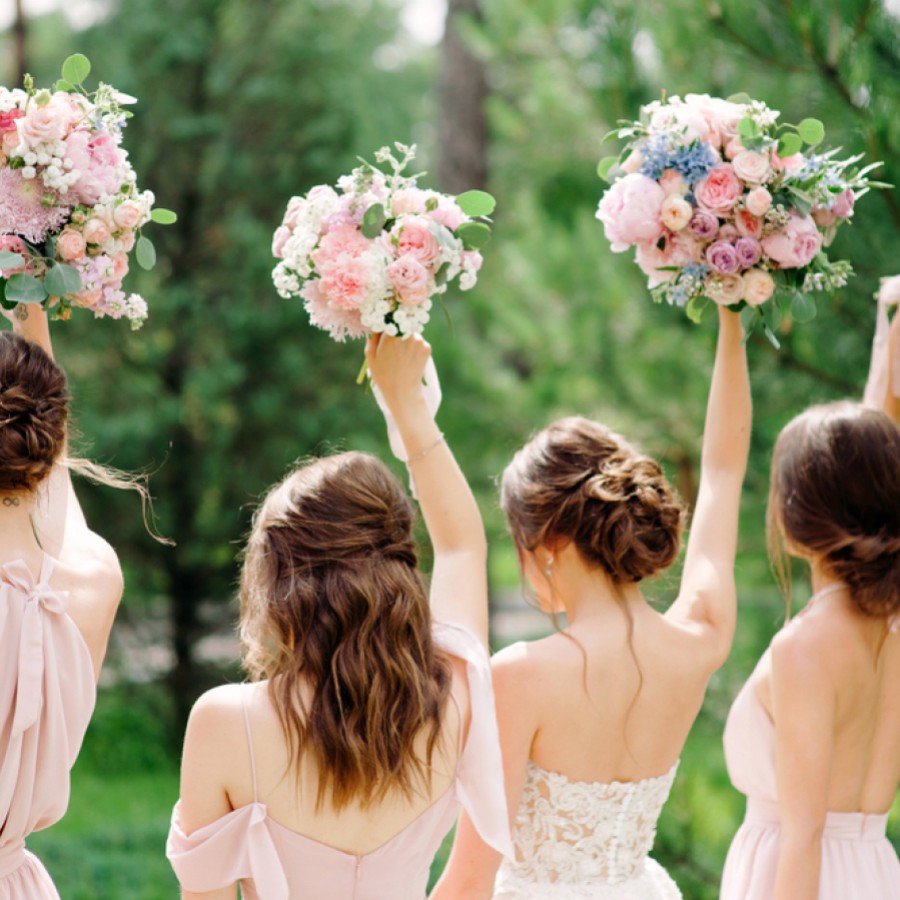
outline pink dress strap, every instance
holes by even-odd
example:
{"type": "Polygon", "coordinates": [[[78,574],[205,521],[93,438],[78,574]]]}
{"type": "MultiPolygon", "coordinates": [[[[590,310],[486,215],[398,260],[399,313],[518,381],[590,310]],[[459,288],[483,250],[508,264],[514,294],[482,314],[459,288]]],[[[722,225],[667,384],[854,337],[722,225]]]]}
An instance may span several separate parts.
{"type": "Polygon", "coordinates": [[[468,629],[456,624],[436,623],[434,627],[435,642],[443,651],[465,661],[470,699],[471,718],[466,742],[459,759],[456,786],[457,794],[473,825],[484,842],[505,856],[513,857],[513,850],[503,776],[502,759],[488,652],[482,642],[468,629]]]}
{"type": "Polygon", "coordinates": [[[223,888],[243,879],[253,879],[257,894],[267,900],[290,900],[288,882],[276,847],[268,827],[266,805],[258,801],[258,785],[249,713],[246,699],[249,686],[245,686],[240,695],[247,737],[253,786],[254,801],[187,835],[183,830],[180,818],[180,800],[173,810],[166,850],[166,854],[183,889],[200,893],[223,888]]]}

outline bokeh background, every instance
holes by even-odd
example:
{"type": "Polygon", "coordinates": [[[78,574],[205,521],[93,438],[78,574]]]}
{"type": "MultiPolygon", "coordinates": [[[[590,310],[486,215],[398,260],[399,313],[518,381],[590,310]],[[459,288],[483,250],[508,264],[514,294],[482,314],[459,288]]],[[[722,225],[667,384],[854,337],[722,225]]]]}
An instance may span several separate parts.
{"type": "MultiPolygon", "coordinates": [[[[173,228],[152,228],[161,261],[152,273],[132,273],[129,284],[147,297],[152,315],[142,331],[80,315],[55,329],[56,352],[71,376],[82,454],[129,469],[150,471],[159,527],[177,546],[156,544],[144,530],[136,498],[85,485],[80,488],[90,523],[117,547],[126,572],[126,590],[96,711],[74,774],[70,814],[28,843],[46,862],[65,900],[162,900],[178,894],[163,853],[185,717],[200,690],[241,676],[234,636],[237,553],[256,499],[296,458],[348,446],[388,455],[383,423],[371,397],[353,383],[361,358],[360,344],[336,345],[308,326],[300,303],[279,299],[270,282],[270,239],[290,196],[337,177],[390,141],[416,142],[426,183],[450,192],[486,187],[499,199],[494,236],[477,289],[446,298],[452,327],[437,313],[429,330],[445,391],[439,420],[480,498],[491,540],[492,624],[496,646],[549,629],[522,601],[514,553],[497,508],[495,478],[528,434],[561,414],[580,413],[602,418],[660,458],[688,501],[695,491],[703,413],[714,340],[712,321],[693,327],[676,309],[654,306],[630,254],[612,255],[593,212],[604,186],[595,175],[604,134],[661,92],[751,93],[780,111],[787,122],[813,115],[825,122],[827,143],[884,163],[878,178],[900,180],[900,2],[896,0],[604,0],[293,0],[0,0],[0,82],[12,88],[28,70],[42,86],[51,84],[69,52],[87,53],[98,78],[141,99],[125,138],[141,184],[181,217],[173,228]]],[[[720,738],[728,705],[784,616],[784,601],[768,572],[764,546],[764,506],[770,448],[783,422],[809,403],[862,394],[872,336],[878,279],[900,269],[900,197],[892,189],[865,196],[832,255],[851,259],[858,275],[803,326],[784,321],[781,352],[754,338],[750,343],[755,409],[753,447],[743,506],[738,574],[742,610],[733,654],[712,684],[659,829],[655,853],[691,900],[714,899],[727,845],[742,815],[742,799],[728,786],[720,738]]],[[[647,587],[662,606],[674,598],[676,571],[647,587]]],[[[809,596],[805,573],[797,571],[795,598],[809,596]]],[[[894,815],[889,834],[900,843],[900,815],[894,815]]]]}

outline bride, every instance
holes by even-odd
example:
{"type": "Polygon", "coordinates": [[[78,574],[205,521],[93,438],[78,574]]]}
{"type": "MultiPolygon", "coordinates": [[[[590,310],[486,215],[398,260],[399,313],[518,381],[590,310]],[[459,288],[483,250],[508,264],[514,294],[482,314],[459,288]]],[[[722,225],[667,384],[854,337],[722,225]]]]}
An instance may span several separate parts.
{"type": "Polygon", "coordinates": [[[737,538],[739,500],[749,447],[751,404],[746,361],[738,316],[720,308],[720,327],[703,441],[701,478],[678,598],[662,615],[643,596],[641,581],[664,570],[677,558],[683,512],[659,465],[604,426],[582,418],[562,419],[536,435],[514,458],[503,475],[501,498],[524,572],[545,612],[566,612],[568,625],[544,640],[514,644],[493,657],[493,671],[515,855],[505,859],[481,841],[465,814],[461,820],[448,866],[432,897],[446,898],[680,898],[679,889],[661,866],[649,857],[658,817],[674,778],[683,745],[702,704],[708,680],[729,654],[735,625],[736,595],[733,573],[737,538]]]}

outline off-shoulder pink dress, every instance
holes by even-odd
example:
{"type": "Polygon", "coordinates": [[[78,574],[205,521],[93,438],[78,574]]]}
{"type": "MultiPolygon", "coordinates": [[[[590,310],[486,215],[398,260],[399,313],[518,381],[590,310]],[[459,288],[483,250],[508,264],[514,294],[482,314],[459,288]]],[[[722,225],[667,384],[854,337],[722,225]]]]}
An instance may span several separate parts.
{"type": "Polygon", "coordinates": [[[95,704],[95,683],[90,653],[78,628],[66,612],[66,596],[49,585],[54,562],[46,555],[37,581],[23,561],[0,565],[0,900],[58,900],[58,894],[45,868],[25,847],[26,835],[54,824],[65,814],[69,797],[69,772],[76,758],[95,704]]]}
{"type": "MultiPolygon", "coordinates": [[[[772,900],[779,852],[780,820],[776,787],[775,730],[773,722],[757,696],[757,678],[754,672],[731,706],[724,734],[725,757],[732,784],[747,797],[745,818],[730,847],[723,874],[720,900],[772,900]]],[[[885,835],[887,814],[868,814],[852,812],[827,812],[822,839],[822,857],[818,900],[898,900],[900,896],[900,860],[885,835]]]]}
{"type": "MultiPolygon", "coordinates": [[[[430,866],[442,841],[454,823],[462,804],[483,840],[503,854],[512,854],[489,660],[485,647],[469,630],[456,626],[436,623],[434,630],[435,643],[449,654],[465,661],[469,687],[471,716],[468,737],[460,755],[455,780],[449,789],[417,818],[380,847],[362,856],[345,852],[285,828],[268,816],[265,804],[257,800],[186,836],[181,827],[177,803],[174,810],[167,845],[167,855],[184,890],[195,892],[213,891],[240,881],[243,898],[253,900],[424,900],[430,866]]],[[[248,728],[255,795],[256,777],[252,743],[248,728]]]]}

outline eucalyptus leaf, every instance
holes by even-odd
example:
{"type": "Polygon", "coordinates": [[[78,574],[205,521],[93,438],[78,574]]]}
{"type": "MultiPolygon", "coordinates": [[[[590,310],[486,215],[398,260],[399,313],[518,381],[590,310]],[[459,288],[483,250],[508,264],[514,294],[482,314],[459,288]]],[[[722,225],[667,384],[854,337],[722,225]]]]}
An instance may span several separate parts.
{"type": "Polygon", "coordinates": [[[166,208],[157,207],[151,211],[151,219],[154,223],[164,225],[174,224],[178,218],[176,213],[166,208]]]}
{"type": "Polygon", "coordinates": [[[88,58],[83,54],[77,53],[68,57],[63,64],[62,69],[62,75],[64,80],[74,85],[78,85],[84,82],[90,73],[91,69],[91,64],[88,58]]]}
{"type": "Polygon", "coordinates": [[[76,90],[75,86],[68,81],[63,79],[58,79],[55,84],[55,90],[61,92],[71,93],[76,90]]]}
{"type": "Polygon", "coordinates": [[[763,326],[763,330],[766,337],[776,350],[780,349],[780,343],[775,335],[769,327],[764,323],[763,326]]]}
{"type": "Polygon", "coordinates": [[[733,94],[726,98],[728,102],[739,104],[749,104],[752,102],[752,98],[745,92],[739,92],[734,94],[733,94]]]}
{"type": "Polygon", "coordinates": [[[614,156],[610,156],[600,160],[597,166],[597,173],[600,178],[610,182],[609,174],[611,169],[618,163],[618,157],[614,156]]]}
{"type": "Polygon", "coordinates": [[[9,251],[0,251],[0,270],[18,268],[25,264],[25,260],[22,255],[9,251]]]}
{"type": "Polygon", "coordinates": [[[40,303],[47,297],[47,293],[40,281],[31,275],[20,273],[9,277],[5,287],[5,296],[8,301],[13,303],[32,304],[40,303]]]}
{"type": "Polygon", "coordinates": [[[801,121],[797,127],[798,134],[802,141],[808,145],[815,145],[820,143],[824,140],[825,134],[824,124],[820,120],[813,118],[808,118],[801,121]]]}
{"type": "Polygon", "coordinates": [[[496,204],[494,197],[487,192],[476,190],[471,190],[461,194],[456,197],[456,202],[463,213],[471,217],[476,217],[489,216],[494,211],[496,204]]]}
{"type": "Polygon", "coordinates": [[[758,313],[756,308],[747,304],[740,312],[740,321],[745,333],[749,335],[754,328],[757,318],[758,313]]]}
{"type": "Polygon", "coordinates": [[[756,136],[758,132],[757,126],[754,120],[749,117],[743,117],[738,124],[738,133],[741,138],[752,138],[756,136]]]}
{"type": "Polygon", "coordinates": [[[776,332],[780,327],[782,319],[782,315],[781,310],[775,301],[761,303],[760,310],[765,324],[771,331],[776,332]]]}
{"type": "Polygon", "coordinates": [[[693,297],[686,305],[685,310],[687,317],[696,324],[700,323],[708,301],[706,297],[693,297]]]}
{"type": "Polygon", "coordinates": [[[778,154],[783,158],[789,157],[799,152],[802,148],[803,142],[801,137],[797,134],[791,133],[787,133],[780,138],[778,145],[778,154]]]}
{"type": "Polygon", "coordinates": [[[361,232],[366,238],[373,239],[379,236],[384,227],[386,220],[385,207],[381,204],[374,204],[367,209],[363,216],[361,226],[361,232]]]}
{"type": "Polygon", "coordinates": [[[454,232],[457,237],[463,241],[464,248],[467,250],[478,250],[487,244],[490,239],[491,233],[490,227],[484,223],[476,222],[468,222],[460,225],[454,232]]]}
{"type": "Polygon", "coordinates": [[[807,294],[796,292],[791,299],[790,310],[791,315],[796,322],[801,323],[807,322],[816,317],[817,311],[815,301],[807,294]]]}
{"type": "Polygon", "coordinates": [[[135,252],[136,260],[140,266],[146,270],[152,269],[156,262],[156,251],[154,245],[148,238],[141,236],[138,240],[135,247],[135,252]]]}
{"type": "Polygon", "coordinates": [[[48,271],[44,279],[44,288],[50,296],[61,297],[76,293],[81,290],[82,284],[80,273],[74,267],[63,264],[57,264],[48,271]]]}

